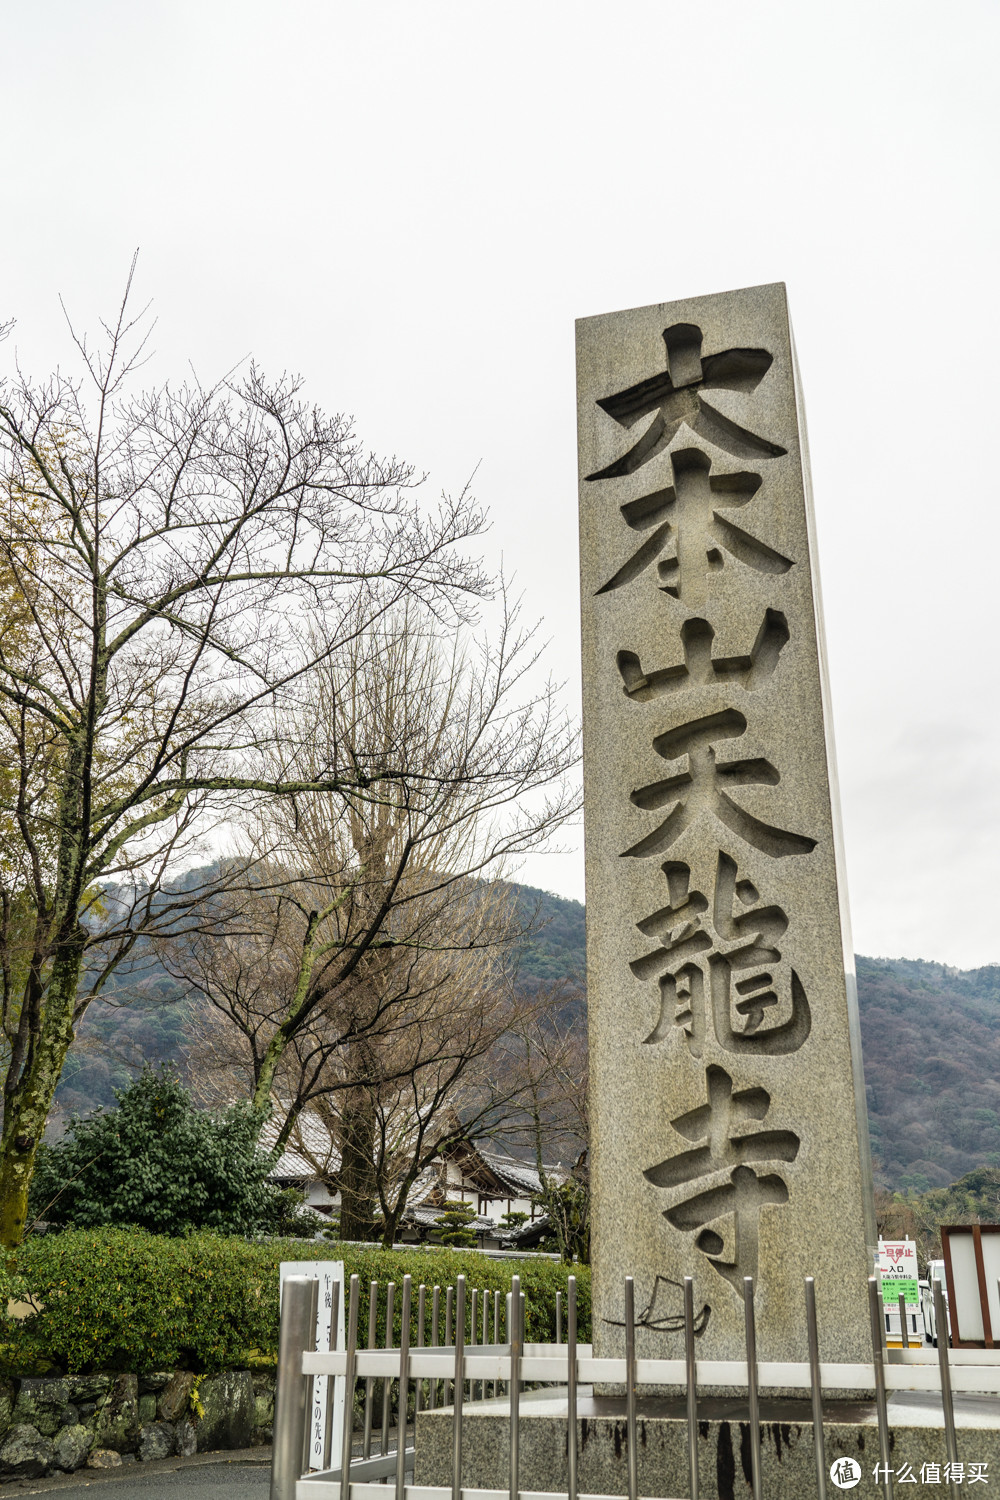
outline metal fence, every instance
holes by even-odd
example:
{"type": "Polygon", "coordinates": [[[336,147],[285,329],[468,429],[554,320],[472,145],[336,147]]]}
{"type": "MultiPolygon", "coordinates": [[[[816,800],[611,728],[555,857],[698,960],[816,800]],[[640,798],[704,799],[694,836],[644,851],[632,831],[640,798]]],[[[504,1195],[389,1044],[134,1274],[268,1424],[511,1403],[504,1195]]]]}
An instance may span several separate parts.
{"type": "MultiPolygon", "coordinates": [[[[369,1285],[368,1348],[357,1345],[361,1283],[352,1275],[348,1293],[345,1348],[315,1349],[317,1281],[295,1276],[284,1282],[270,1500],[386,1500],[388,1486],[395,1485],[395,1500],[526,1500],[520,1485],[520,1397],[525,1385],[550,1385],[565,1390],[567,1489],[536,1500],[615,1500],[578,1493],[578,1391],[582,1384],[600,1383],[624,1388],[627,1500],[638,1500],[638,1403],[640,1387],[679,1387],[686,1392],[687,1488],[690,1500],[699,1500],[698,1393],[708,1388],[737,1388],[743,1391],[751,1441],[751,1486],[754,1500],[762,1500],[760,1388],[808,1391],[810,1395],[817,1497],[827,1499],[823,1397],[841,1391],[874,1390],[884,1498],[893,1500],[887,1394],[893,1390],[926,1390],[940,1394],[948,1466],[959,1464],[952,1391],[1000,1392],[1000,1365],[966,1364],[941,1341],[937,1351],[895,1351],[888,1362],[885,1347],[885,1312],[876,1278],[868,1282],[873,1363],[821,1362],[814,1278],[804,1278],[804,1309],[808,1346],[808,1362],[765,1361],[758,1358],[753,1281],[744,1279],[745,1361],[702,1360],[696,1357],[693,1279],[684,1278],[684,1359],[637,1359],[633,1278],[625,1278],[625,1358],[594,1358],[591,1346],[577,1341],[576,1277],[569,1276],[565,1310],[557,1295],[555,1344],[524,1344],[525,1300],[516,1274],[509,1294],[469,1291],[463,1276],[454,1288],[418,1286],[416,1298],[408,1275],[401,1284],[398,1345],[394,1344],[395,1287],[387,1289],[384,1347],[375,1348],[378,1285],[369,1285]],[[468,1402],[503,1393],[509,1397],[509,1491],[462,1488],[463,1410],[468,1402]],[[452,1485],[419,1487],[412,1482],[415,1448],[410,1435],[421,1409],[451,1406],[452,1485]],[[333,1431],[333,1379],[326,1382],[327,1417],[322,1455],[309,1451],[315,1377],[327,1375],[346,1381],[342,1432],[333,1431]],[[378,1454],[373,1456],[375,1386],[380,1387],[378,1454]],[[430,1313],[430,1343],[424,1338],[430,1313]]],[[[933,1284],[938,1329],[947,1328],[941,1285],[933,1284]]],[[[956,1497],[954,1469],[947,1482],[956,1497]]]]}

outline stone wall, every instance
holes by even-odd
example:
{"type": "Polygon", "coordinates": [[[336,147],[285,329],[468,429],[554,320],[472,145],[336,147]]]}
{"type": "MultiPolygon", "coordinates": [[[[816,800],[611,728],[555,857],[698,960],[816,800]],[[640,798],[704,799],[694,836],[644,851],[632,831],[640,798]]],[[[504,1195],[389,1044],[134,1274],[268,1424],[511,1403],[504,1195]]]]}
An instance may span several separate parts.
{"type": "Polygon", "coordinates": [[[235,1370],[205,1377],[180,1370],[140,1375],[129,1373],[0,1380],[0,1479],[72,1472],[82,1467],[102,1468],[220,1449],[236,1449],[271,1443],[275,1380],[274,1374],[235,1370]]]}

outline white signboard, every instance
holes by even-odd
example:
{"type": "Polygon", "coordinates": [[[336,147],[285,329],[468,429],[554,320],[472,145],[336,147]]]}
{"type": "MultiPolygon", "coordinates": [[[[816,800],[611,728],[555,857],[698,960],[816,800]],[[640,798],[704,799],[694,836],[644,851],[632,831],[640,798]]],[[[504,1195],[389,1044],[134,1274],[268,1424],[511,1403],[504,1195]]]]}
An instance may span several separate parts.
{"type": "Polygon", "coordinates": [[[904,1294],[907,1311],[918,1311],[920,1306],[918,1279],[917,1251],[915,1242],[908,1239],[901,1241],[884,1241],[879,1239],[876,1261],[876,1270],[880,1275],[883,1302],[886,1307],[898,1308],[899,1294],[904,1294]]]}
{"type": "MultiPolygon", "coordinates": [[[[286,1277],[315,1277],[319,1279],[316,1350],[329,1351],[331,1344],[332,1313],[335,1285],[339,1287],[337,1323],[337,1349],[345,1348],[344,1265],[342,1261],[327,1262],[311,1260],[299,1262],[282,1262],[280,1266],[280,1285],[282,1292],[286,1277]]],[[[328,1382],[333,1377],[321,1376],[314,1377],[312,1410],[310,1416],[309,1470],[322,1470],[326,1443],[326,1418],[328,1382]]],[[[331,1466],[337,1468],[341,1460],[344,1423],[344,1381],[336,1378],[335,1385],[330,1446],[331,1466]]]]}

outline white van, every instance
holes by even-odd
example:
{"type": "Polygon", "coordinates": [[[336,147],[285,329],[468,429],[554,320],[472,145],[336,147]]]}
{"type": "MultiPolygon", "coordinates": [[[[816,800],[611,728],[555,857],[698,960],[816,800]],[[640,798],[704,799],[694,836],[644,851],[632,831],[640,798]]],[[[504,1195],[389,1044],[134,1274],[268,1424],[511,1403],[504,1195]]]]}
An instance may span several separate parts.
{"type": "Polygon", "coordinates": [[[928,1262],[928,1279],[919,1281],[925,1338],[936,1347],[938,1343],[937,1328],[934,1307],[933,1288],[935,1280],[941,1284],[948,1324],[948,1335],[950,1343],[950,1314],[948,1308],[948,1296],[945,1275],[945,1264],[943,1260],[933,1260],[928,1262]]]}

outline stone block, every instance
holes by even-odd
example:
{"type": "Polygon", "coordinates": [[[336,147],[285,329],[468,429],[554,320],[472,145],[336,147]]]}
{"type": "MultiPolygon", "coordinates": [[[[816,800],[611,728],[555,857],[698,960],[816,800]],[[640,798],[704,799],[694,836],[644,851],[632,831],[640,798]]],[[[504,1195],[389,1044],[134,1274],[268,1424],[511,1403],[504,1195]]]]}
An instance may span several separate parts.
{"type": "Polygon", "coordinates": [[[33,1425],[44,1436],[52,1438],[62,1426],[75,1424],[79,1418],[78,1408],[70,1401],[69,1383],[65,1379],[43,1378],[26,1378],[21,1381],[12,1416],[12,1423],[33,1425]]]}
{"type": "Polygon", "coordinates": [[[803,1278],[815,1275],[823,1359],[871,1360],[867,1291],[875,1234],[852,944],[841,872],[842,856],[801,395],[783,285],[771,285],[584,319],[578,325],[578,367],[593,1248],[593,1342],[598,1356],[624,1352],[624,1278],[634,1276],[639,1357],[677,1357],[683,1350],[683,1277],[693,1277],[699,1360],[744,1356],[743,1278],[754,1278],[761,1359],[806,1359],[803,1278]]]}
{"type": "Polygon", "coordinates": [[[176,1450],[179,1455],[186,1457],[193,1456],[198,1450],[198,1444],[197,1433],[194,1421],[190,1415],[180,1418],[175,1427],[175,1438],[176,1450]]]}
{"type": "Polygon", "coordinates": [[[178,1370],[171,1375],[163,1387],[156,1406],[156,1414],[161,1421],[176,1422],[188,1411],[189,1401],[195,1378],[193,1372],[178,1370]]]}
{"type": "Polygon", "coordinates": [[[54,1443],[54,1465],[66,1472],[73,1472],[85,1462],[93,1441],[93,1433],[84,1425],[78,1423],[62,1428],[57,1434],[54,1443]]]}
{"type": "Polygon", "coordinates": [[[90,1453],[87,1459],[87,1467],[91,1469],[107,1469],[122,1466],[122,1454],[115,1449],[95,1448],[90,1453]]]}
{"type": "Polygon", "coordinates": [[[139,1435],[138,1382],[135,1374],[124,1373],[115,1377],[111,1389],[97,1408],[95,1427],[95,1449],[113,1449],[120,1454],[135,1451],[139,1435]]]}
{"type": "Polygon", "coordinates": [[[141,1393],[138,1399],[138,1406],[140,1425],[151,1423],[156,1419],[157,1400],[154,1393],[141,1393]]]}
{"type": "Polygon", "coordinates": [[[196,1422],[197,1448],[199,1452],[221,1449],[238,1449],[248,1446],[255,1416],[255,1400],[250,1370],[225,1372],[205,1378],[199,1383],[198,1398],[205,1412],[196,1422]]]}
{"type": "Polygon", "coordinates": [[[175,1450],[175,1435],[173,1427],[168,1422],[155,1422],[142,1425],[140,1430],[138,1448],[139,1461],[153,1461],[171,1456],[175,1450]]]}
{"type": "Polygon", "coordinates": [[[67,1376],[64,1382],[67,1389],[69,1401],[79,1406],[95,1403],[111,1391],[114,1379],[111,1375],[103,1374],[67,1376]]]}
{"type": "Polygon", "coordinates": [[[18,1423],[11,1427],[0,1450],[0,1474],[9,1477],[37,1478],[44,1474],[53,1462],[54,1450],[52,1442],[40,1433],[32,1424],[18,1423]]]}

